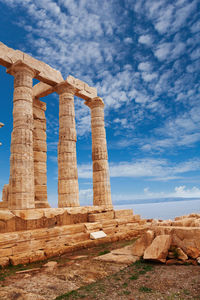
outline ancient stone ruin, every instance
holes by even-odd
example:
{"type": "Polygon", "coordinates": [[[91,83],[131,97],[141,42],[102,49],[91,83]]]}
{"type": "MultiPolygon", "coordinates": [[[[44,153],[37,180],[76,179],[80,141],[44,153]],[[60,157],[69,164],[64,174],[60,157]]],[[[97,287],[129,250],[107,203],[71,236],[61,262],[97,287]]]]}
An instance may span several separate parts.
{"type": "Polygon", "coordinates": [[[96,89],[77,79],[71,76],[64,80],[60,72],[20,51],[11,49],[2,44],[0,46],[0,64],[7,68],[7,73],[14,76],[13,117],[13,130],[11,140],[10,173],[10,177],[9,184],[4,187],[2,208],[15,209],[45,208],[49,207],[47,199],[47,172],[46,161],[47,157],[46,130],[46,120],[45,116],[46,104],[39,99],[54,92],[59,94],[59,131],[58,154],[58,207],[79,207],[78,175],[77,171],[76,148],[76,143],[77,139],[75,125],[74,95],[85,100],[85,104],[91,109],[92,146],[93,172],[94,205],[104,205],[108,208],[112,206],[108,165],[108,161],[106,137],[104,123],[104,104],[102,99],[98,97],[96,89]],[[37,78],[40,82],[32,87],[33,78],[37,78]]]}
{"type": "Polygon", "coordinates": [[[114,210],[112,205],[109,174],[106,136],[104,122],[104,104],[102,99],[98,97],[96,89],[71,76],[64,80],[60,72],[22,52],[18,50],[14,50],[0,43],[0,64],[7,68],[7,73],[14,76],[13,117],[13,129],[11,137],[10,173],[9,183],[4,185],[0,207],[0,266],[22,264],[42,260],[78,249],[91,247],[103,243],[116,241],[122,239],[129,239],[140,236],[132,250],[119,251],[102,256],[103,261],[107,259],[132,262],[142,256],[147,259],[170,263],[184,261],[195,264],[200,262],[200,214],[195,214],[188,217],[177,218],[173,221],[142,220],[139,215],[134,215],[132,209],[114,210]],[[93,176],[93,206],[81,207],[79,203],[78,176],[77,170],[74,95],[84,99],[91,112],[93,176]],[[54,92],[59,95],[59,131],[58,154],[58,208],[50,208],[47,196],[47,166],[46,121],[45,116],[46,104],[39,99],[54,92]],[[37,78],[40,82],[32,86],[33,78],[37,78]]]}
{"type": "Polygon", "coordinates": [[[97,94],[97,89],[69,75],[65,81],[60,72],[52,68],[48,65],[18,50],[14,50],[1,43],[0,48],[0,64],[6,68],[8,73],[14,77],[13,109],[13,129],[11,137],[10,173],[9,183],[4,185],[0,207],[0,265],[15,264],[33,261],[42,259],[78,248],[93,245],[97,240],[92,240],[91,232],[101,232],[100,236],[105,241],[111,238],[118,239],[129,233],[130,229],[143,222],[139,216],[133,216],[132,210],[114,211],[112,206],[106,136],[104,122],[104,102],[97,94]],[[93,207],[80,207],[79,200],[78,178],[76,152],[76,143],[77,139],[75,125],[74,95],[84,100],[91,112],[92,148],[93,172],[93,207]],[[55,92],[59,95],[59,131],[58,154],[58,208],[54,209],[49,206],[47,195],[47,165],[46,120],[45,116],[46,104],[39,99],[55,92]],[[40,81],[33,87],[33,77],[40,81]],[[102,237],[102,230],[106,233],[102,237]]]}

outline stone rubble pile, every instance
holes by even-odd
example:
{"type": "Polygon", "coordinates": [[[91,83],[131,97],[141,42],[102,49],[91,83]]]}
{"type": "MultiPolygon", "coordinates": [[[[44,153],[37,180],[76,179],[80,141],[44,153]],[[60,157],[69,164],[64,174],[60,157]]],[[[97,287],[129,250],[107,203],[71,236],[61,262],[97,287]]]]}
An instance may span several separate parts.
{"type": "Polygon", "coordinates": [[[132,251],[132,255],[140,257],[146,260],[150,260],[167,264],[167,265],[176,264],[191,264],[196,265],[200,264],[200,229],[198,225],[200,218],[200,214],[191,214],[188,216],[184,216],[175,218],[175,221],[155,221],[151,222],[151,225],[147,231],[137,240],[133,246],[132,251]]]}
{"type": "Polygon", "coordinates": [[[200,214],[196,213],[193,213],[188,215],[176,217],[174,220],[161,220],[151,219],[147,220],[148,222],[158,226],[172,226],[189,227],[200,227],[200,214]]]}

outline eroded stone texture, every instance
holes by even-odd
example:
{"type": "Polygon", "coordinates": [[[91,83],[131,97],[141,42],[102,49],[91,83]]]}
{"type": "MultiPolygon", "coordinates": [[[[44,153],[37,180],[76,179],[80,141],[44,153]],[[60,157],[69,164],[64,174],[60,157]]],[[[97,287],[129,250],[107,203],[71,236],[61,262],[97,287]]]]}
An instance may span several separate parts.
{"type": "Polygon", "coordinates": [[[47,167],[46,163],[47,159],[46,134],[46,120],[45,115],[46,107],[46,103],[43,102],[36,98],[33,98],[33,112],[34,124],[33,139],[34,161],[34,175],[35,197],[35,208],[45,208],[49,207],[47,199],[47,167]]]}
{"type": "Polygon", "coordinates": [[[92,149],[93,171],[93,205],[104,205],[107,207],[112,207],[111,193],[110,184],[110,180],[108,162],[107,146],[105,129],[104,120],[104,103],[102,99],[98,97],[84,103],[91,109],[91,119],[92,141],[92,149]]]}
{"type": "Polygon", "coordinates": [[[2,191],[2,202],[0,202],[0,208],[8,208],[8,204],[9,192],[9,184],[5,184],[2,191]]]}
{"type": "Polygon", "coordinates": [[[21,51],[10,48],[5,45],[1,42],[0,43],[0,64],[8,68],[12,66],[12,64],[13,64],[20,60],[25,64],[37,71],[35,75],[36,78],[41,81],[48,84],[53,85],[54,85],[63,81],[63,78],[60,72],[52,68],[44,62],[40,61],[21,51]]]}
{"type": "Polygon", "coordinates": [[[72,207],[79,206],[79,199],[78,176],[77,168],[76,151],[76,140],[77,142],[76,134],[75,121],[74,98],[74,90],[70,88],[66,82],[58,86],[57,91],[59,95],[59,132],[58,155],[58,207],[72,207]]]}
{"type": "Polygon", "coordinates": [[[32,80],[35,75],[35,71],[27,65],[21,61],[16,61],[7,72],[14,76],[14,85],[13,108],[13,130],[11,138],[10,174],[9,185],[9,198],[8,200],[10,209],[26,209],[35,207],[34,198],[34,171],[33,148],[33,119],[32,80]]]}

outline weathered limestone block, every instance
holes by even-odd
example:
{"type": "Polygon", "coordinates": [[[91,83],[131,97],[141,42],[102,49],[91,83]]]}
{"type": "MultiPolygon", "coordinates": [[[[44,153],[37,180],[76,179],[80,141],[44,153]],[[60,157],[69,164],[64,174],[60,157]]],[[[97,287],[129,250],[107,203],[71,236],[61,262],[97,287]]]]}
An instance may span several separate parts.
{"type": "Polygon", "coordinates": [[[105,234],[113,236],[113,234],[114,236],[116,232],[118,232],[117,228],[115,227],[107,227],[102,230],[106,233],[105,234]]]}
{"type": "Polygon", "coordinates": [[[41,81],[47,83],[51,85],[54,85],[58,83],[63,81],[63,78],[60,72],[52,68],[48,65],[43,62],[37,60],[29,55],[22,52],[18,50],[14,50],[14,49],[8,47],[2,43],[0,45],[0,63],[4,66],[8,68],[9,66],[10,68],[13,63],[15,63],[20,60],[25,64],[30,67],[36,70],[36,78],[41,81]]]}
{"type": "Polygon", "coordinates": [[[59,121],[61,125],[61,128],[65,127],[68,128],[72,128],[70,127],[74,128],[75,126],[75,122],[74,115],[65,115],[61,114],[59,118],[59,121]]]}
{"type": "Polygon", "coordinates": [[[107,228],[108,227],[116,227],[118,225],[117,220],[113,219],[109,220],[102,220],[101,222],[103,229],[107,228]]]}
{"type": "Polygon", "coordinates": [[[75,141],[75,142],[77,141],[76,132],[75,128],[70,128],[64,127],[66,128],[61,128],[60,131],[59,130],[61,140],[64,140],[65,142],[66,136],[68,140],[71,141],[75,141]]]}
{"type": "Polygon", "coordinates": [[[4,204],[5,207],[8,207],[8,203],[9,193],[9,185],[7,184],[5,184],[2,191],[2,200],[4,204]]]}
{"type": "Polygon", "coordinates": [[[46,132],[43,130],[39,129],[35,129],[33,133],[33,135],[34,139],[44,141],[46,141],[46,132]]]}
{"type": "Polygon", "coordinates": [[[36,140],[34,140],[33,149],[35,151],[39,151],[46,152],[47,150],[47,146],[46,141],[36,140]]]}
{"type": "Polygon", "coordinates": [[[33,123],[34,127],[35,128],[46,131],[46,120],[44,120],[34,119],[33,123]]]}
{"type": "Polygon", "coordinates": [[[148,246],[144,252],[144,254],[143,258],[145,259],[149,259],[165,263],[168,252],[169,249],[171,244],[172,238],[170,235],[160,235],[155,238],[149,247],[148,246]]]}
{"type": "Polygon", "coordinates": [[[16,265],[21,264],[25,264],[29,263],[29,258],[31,254],[32,253],[27,253],[25,254],[21,254],[10,256],[10,260],[11,264],[15,266],[16,265]]]}
{"type": "Polygon", "coordinates": [[[181,261],[186,261],[188,258],[187,254],[180,248],[178,247],[176,250],[178,255],[178,259],[183,260],[181,261]]]}
{"type": "Polygon", "coordinates": [[[5,267],[9,265],[9,257],[1,257],[0,260],[0,265],[1,267],[5,267]]]}
{"type": "Polygon", "coordinates": [[[187,255],[190,256],[190,257],[195,259],[200,256],[200,249],[198,249],[195,247],[188,247],[186,251],[187,255]]]}
{"type": "Polygon", "coordinates": [[[75,155],[76,158],[76,145],[74,141],[71,142],[66,140],[64,141],[62,138],[62,143],[58,144],[58,162],[60,162],[64,157],[64,160],[67,154],[75,155]]]}
{"type": "Polygon", "coordinates": [[[102,228],[102,224],[100,222],[97,222],[93,223],[86,223],[84,224],[87,232],[91,232],[99,230],[103,229],[102,228]]]}
{"type": "Polygon", "coordinates": [[[97,92],[96,88],[88,86],[86,83],[70,75],[70,76],[67,77],[66,81],[69,85],[75,89],[75,95],[85,100],[89,100],[97,96],[97,92]]]}
{"type": "Polygon", "coordinates": [[[12,248],[8,248],[2,249],[1,247],[0,252],[0,257],[4,257],[12,255],[12,248]]]}
{"type": "Polygon", "coordinates": [[[114,212],[112,211],[106,211],[108,212],[104,212],[95,214],[89,214],[88,217],[88,221],[91,222],[96,222],[106,219],[113,219],[114,217],[114,212]]]}
{"type": "Polygon", "coordinates": [[[132,215],[130,218],[130,216],[128,217],[127,215],[127,217],[116,219],[116,220],[118,224],[118,225],[122,225],[127,223],[128,221],[128,223],[135,222],[137,223],[137,220],[136,222],[132,215]]]}
{"type": "Polygon", "coordinates": [[[29,259],[29,261],[30,263],[43,260],[47,258],[46,257],[44,251],[40,250],[38,250],[34,252],[31,252],[29,259]]]}
{"type": "Polygon", "coordinates": [[[133,217],[133,210],[131,209],[123,209],[121,210],[116,210],[114,211],[115,215],[115,218],[120,218],[133,217]]]}
{"type": "MultiPolygon", "coordinates": [[[[73,178],[73,179],[77,179],[78,177],[78,173],[77,168],[73,167],[69,168],[60,168],[60,179],[61,181],[66,179],[70,179],[69,180],[73,178]]],[[[70,166],[70,163],[69,164],[70,166]]]]}
{"type": "MultiPolygon", "coordinates": [[[[108,164],[107,160],[96,160],[94,161],[93,162],[93,172],[103,171],[102,174],[103,172],[107,175],[106,176],[108,176],[107,170],[108,168],[108,164]]],[[[105,177],[106,180],[107,177],[105,177]]]]}
{"type": "Polygon", "coordinates": [[[38,151],[34,151],[34,161],[41,162],[45,162],[46,164],[47,156],[46,152],[38,151]]]}
{"type": "Polygon", "coordinates": [[[64,181],[64,179],[59,181],[58,184],[58,193],[61,194],[73,194],[78,193],[78,187],[76,183],[77,183],[77,179],[68,179],[69,177],[68,175],[64,181]],[[66,180],[67,179],[69,180],[66,180]]]}
{"type": "Polygon", "coordinates": [[[37,107],[33,107],[33,116],[35,120],[45,121],[45,112],[39,108],[37,107]]]}

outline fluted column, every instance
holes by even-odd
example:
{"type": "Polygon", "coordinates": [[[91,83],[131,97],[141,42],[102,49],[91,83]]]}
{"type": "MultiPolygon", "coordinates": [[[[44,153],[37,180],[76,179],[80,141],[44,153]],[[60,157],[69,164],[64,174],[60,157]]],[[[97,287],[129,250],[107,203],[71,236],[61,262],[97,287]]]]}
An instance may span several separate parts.
{"type": "Polygon", "coordinates": [[[26,209],[35,207],[34,200],[34,178],[33,143],[33,111],[32,88],[32,80],[35,75],[35,71],[23,62],[19,61],[6,71],[10,74],[14,76],[14,85],[13,108],[13,129],[11,139],[10,173],[9,188],[9,203],[8,207],[11,209],[26,209]]]}
{"type": "Polygon", "coordinates": [[[46,119],[45,115],[46,107],[46,103],[42,102],[39,98],[33,98],[33,115],[34,121],[33,140],[34,162],[34,171],[35,193],[35,208],[46,208],[50,207],[47,200],[47,154],[46,131],[46,119]]]}
{"type": "Polygon", "coordinates": [[[84,102],[91,110],[91,119],[92,141],[92,149],[93,171],[93,203],[96,207],[102,205],[108,207],[112,207],[109,170],[108,161],[107,146],[105,129],[104,120],[104,103],[102,99],[97,97],[89,101],[84,102]]]}
{"type": "Polygon", "coordinates": [[[75,207],[80,206],[79,201],[78,175],[77,169],[76,146],[76,140],[77,142],[76,134],[75,121],[74,98],[74,90],[68,86],[66,82],[59,84],[56,91],[59,95],[59,132],[58,155],[58,207],[75,207]]]}

